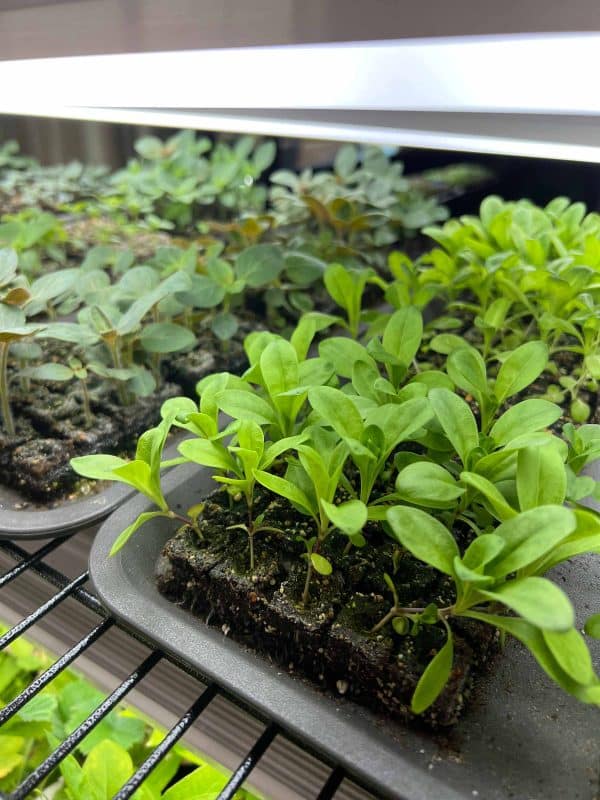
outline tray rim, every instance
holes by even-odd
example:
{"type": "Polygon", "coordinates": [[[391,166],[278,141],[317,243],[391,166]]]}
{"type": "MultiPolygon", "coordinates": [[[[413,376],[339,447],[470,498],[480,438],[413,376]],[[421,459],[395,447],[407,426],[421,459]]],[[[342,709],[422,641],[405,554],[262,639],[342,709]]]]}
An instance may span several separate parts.
{"type": "MultiPolygon", "coordinates": [[[[127,499],[137,491],[133,488],[120,484],[115,484],[80,500],[67,501],[54,508],[31,510],[15,510],[0,508],[0,539],[29,540],[64,537],[77,530],[89,527],[105,518],[127,499]]],[[[3,495],[0,485],[0,503],[3,495]]]]}
{"type": "MultiPolygon", "coordinates": [[[[71,501],[58,499],[59,504],[56,508],[38,509],[33,511],[1,508],[5,487],[0,484],[0,540],[9,539],[14,541],[58,538],[62,538],[81,529],[88,528],[102,521],[138,491],[134,487],[114,481],[92,495],[71,501]]],[[[174,432],[164,450],[164,458],[171,458],[178,455],[177,446],[189,433],[183,430],[174,432]]],[[[165,475],[173,468],[169,467],[163,474],[165,475]]]]}

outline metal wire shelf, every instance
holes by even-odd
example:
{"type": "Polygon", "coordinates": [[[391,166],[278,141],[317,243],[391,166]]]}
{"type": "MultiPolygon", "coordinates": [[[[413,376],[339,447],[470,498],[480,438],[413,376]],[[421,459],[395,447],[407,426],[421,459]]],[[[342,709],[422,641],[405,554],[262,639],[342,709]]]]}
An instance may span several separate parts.
{"type": "MultiPolygon", "coordinates": [[[[0,575],[0,590],[30,569],[58,591],[0,637],[0,652],[68,598],[72,598],[99,616],[100,622],[68,649],[45,671],[0,711],[0,727],[15,715],[20,709],[114,626],[120,627],[119,622],[110,617],[99,601],[85,586],[90,576],[85,572],[72,580],[44,560],[61,546],[66,539],[54,539],[30,553],[12,541],[0,541],[0,551],[11,558],[16,564],[0,575]]],[[[162,740],[144,762],[114,796],[113,800],[126,800],[131,797],[143,781],[162,760],[217,696],[221,695],[236,704],[236,698],[213,682],[207,680],[171,654],[152,649],[150,654],[135,667],[130,673],[66,739],[9,794],[0,793],[0,800],[22,800],[28,797],[40,784],[77,746],[81,740],[147,676],[160,661],[166,659],[198,680],[204,686],[188,709],[168,731],[162,740]]],[[[294,740],[273,723],[253,712],[254,717],[261,720],[266,726],[242,759],[216,800],[231,800],[239,789],[243,787],[260,760],[278,736],[294,740]]],[[[343,780],[348,777],[342,768],[333,764],[328,764],[331,770],[315,800],[327,800],[336,796],[343,780]]],[[[149,643],[127,630],[126,632],[151,647],[149,643]]]]}

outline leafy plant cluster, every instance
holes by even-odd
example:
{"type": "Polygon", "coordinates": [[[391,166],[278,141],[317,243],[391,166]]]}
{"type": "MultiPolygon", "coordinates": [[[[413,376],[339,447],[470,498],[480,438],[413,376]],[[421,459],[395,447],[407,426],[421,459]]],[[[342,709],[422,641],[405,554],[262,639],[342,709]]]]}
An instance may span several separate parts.
{"type": "MultiPolygon", "coordinates": [[[[81,742],[73,754],[69,755],[40,785],[40,796],[62,800],[110,800],[159,743],[165,733],[133,709],[119,708],[109,713],[81,742]]],[[[5,725],[0,736],[0,791],[10,793],[65,740],[105,699],[104,695],[75,671],[65,670],[5,725]]],[[[210,800],[218,794],[227,780],[225,772],[213,766],[183,746],[177,744],[135,794],[136,800],[180,800],[192,797],[210,800]],[[185,777],[177,777],[181,771],[186,771],[185,777]]],[[[0,654],[0,708],[4,706],[52,664],[53,659],[41,649],[24,639],[18,639],[0,654]]],[[[244,789],[234,795],[239,800],[252,800],[253,795],[244,789]]],[[[7,627],[0,624],[0,632],[5,633],[7,627]]]]}
{"type": "Polygon", "coordinates": [[[5,144],[0,161],[0,193],[4,184],[7,201],[3,210],[15,212],[1,221],[9,225],[0,241],[20,251],[24,267],[37,271],[65,264],[72,250],[78,251],[88,241],[107,243],[131,239],[143,241],[150,232],[170,231],[196,239],[203,247],[222,240],[234,254],[254,243],[272,243],[322,259],[357,266],[365,262],[383,270],[390,245],[416,233],[421,226],[445,220],[448,212],[435,197],[481,181],[481,169],[464,164],[443,168],[432,175],[403,176],[403,166],[376,147],[343,146],[336,155],[333,171],[304,171],[299,175],[287,169],[272,174],[270,191],[262,179],[276,157],[275,143],[243,137],[230,144],[196,136],[193,131],[183,131],[165,141],[152,136],[142,137],[135,145],[138,156],[112,175],[103,167],[84,167],[76,163],[47,167],[17,155],[14,142],[5,144]],[[42,214],[49,211],[68,212],[59,219],[42,214]]]}
{"type": "Polygon", "coordinates": [[[61,382],[75,380],[79,383],[87,424],[91,423],[91,410],[87,381],[91,373],[117,385],[123,404],[128,403],[131,397],[151,394],[161,382],[160,360],[165,353],[189,349],[197,340],[190,330],[172,321],[173,312],[167,302],[174,292],[188,288],[189,280],[185,273],[178,273],[163,280],[150,268],[131,268],[116,284],[111,284],[109,275],[101,270],[68,268],[44,275],[30,282],[19,272],[16,253],[9,249],[0,250],[0,285],[3,294],[0,298],[0,392],[4,430],[11,435],[16,433],[10,406],[11,385],[18,381],[21,390],[27,390],[30,379],[61,382]],[[49,346],[49,340],[66,345],[68,355],[62,364],[60,354],[47,362],[43,360],[49,346]],[[59,315],[76,313],[75,321],[59,320],[59,315]],[[46,339],[46,350],[42,349],[38,342],[46,339]],[[159,310],[162,301],[167,307],[159,310]]]}
{"type": "Polygon", "coordinates": [[[46,166],[29,159],[24,162],[3,164],[0,155],[0,202],[5,210],[17,211],[34,207],[55,212],[64,210],[75,203],[100,197],[107,189],[107,178],[109,171],[107,167],[85,165],[76,161],[65,164],[46,166]]]}
{"type": "Polygon", "coordinates": [[[242,137],[231,145],[221,141],[215,145],[206,137],[197,138],[193,131],[182,131],[164,141],[152,136],[143,137],[134,144],[139,158],[131,159],[126,168],[118,171],[110,179],[111,188],[104,202],[106,207],[125,211],[130,217],[145,219],[147,223],[156,228],[185,230],[202,218],[222,219],[249,213],[259,213],[265,208],[266,188],[257,182],[263,172],[273,163],[276,151],[274,143],[268,140],[257,145],[253,137],[242,137]]]}
{"type": "Polygon", "coordinates": [[[67,260],[66,248],[67,242],[67,234],[61,222],[56,215],[33,207],[14,214],[5,214],[0,223],[0,247],[13,249],[18,255],[20,271],[28,276],[33,277],[48,270],[49,265],[52,270],[65,264],[67,260]]]}
{"type": "MultiPolygon", "coordinates": [[[[384,628],[398,637],[415,636],[431,625],[442,631],[446,642],[424,671],[411,703],[414,713],[421,713],[435,701],[453,671],[453,625],[461,618],[478,620],[521,639],[553,681],[586,703],[600,702],[600,680],[594,672],[585,640],[576,627],[572,604],[563,590],[543,575],[551,568],[574,556],[600,551],[600,516],[581,505],[586,497],[599,494],[597,481],[581,474],[584,466],[600,456],[600,425],[566,426],[561,438],[550,429],[561,418],[561,408],[544,398],[518,399],[547,367],[548,346],[539,339],[496,354],[499,367],[491,373],[478,349],[468,346],[454,350],[437,369],[421,357],[424,334],[423,316],[415,306],[406,306],[383,318],[380,332],[362,343],[344,336],[322,336],[315,349],[315,337],[332,323],[325,315],[306,314],[289,339],[267,332],[252,333],[244,340],[249,366],[242,377],[223,372],[209,376],[198,383],[199,404],[188,398],[173,398],[163,404],[161,424],[142,435],[132,462],[106,454],[72,459],[73,469],[87,478],[122,481],[135,487],[150,499],[157,509],[143,513],[116,539],[113,554],[147,521],[160,516],[190,524],[201,540],[204,534],[202,502],[183,515],[170,508],[161,488],[161,469],[174,463],[191,462],[210,468],[233,502],[245,504],[245,522],[236,525],[247,539],[249,575],[256,568],[255,538],[268,532],[280,538],[282,559],[289,558],[290,533],[274,525],[267,511],[256,511],[256,499],[266,493],[271,503],[289,505],[307,522],[296,535],[306,567],[304,589],[298,602],[307,608],[320,590],[314,574],[328,575],[343,568],[344,559],[357,557],[376,563],[376,552],[386,540],[396,547],[392,570],[380,576],[382,591],[391,599],[388,613],[373,624],[372,637],[384,628]],[[416,560],[447,577],[451,597],[445,604],[400,602],[406,566],[416,560]],[[162,462],[163,443],[173,426],[192,435],[179,445],[180,459],[162,462]]],[[[598,634],[593,617],[587,633],[598,634]]]]}
{"type": "Polygon", "coordinates": [[[326,264],[313,257],[269,244],[252,245],[233,257],[225,257],[222,244],[215,244],[200,254],[195,246],[161,248],[145,263],[136,265],[132,251],[108,246],[93,247],[78,267],[68,267],[30,279],[22,268],[18,253],[10,248],[0,249],[0,365],[0,387],[4,428],[10,435],[15,433],[9,399],[13,388],[28,389],[28,381],[77,381],[88,426],[92,417],[88,385],[90,375],[113,382],[124,405],[137,397],[148,396],[164,384],[162,364],[165,355],[190,351],[198,344],[211,350],[219,342],[224,351],[238,331],[240,320],[258,307],[275,327],[313,307],[312,290],[321,283],[326,264]],[[63,351],[44,362],[44,353],[63,342],[63,351]],[[40,350],[39,339],[46,342],[44,351],[40,350]]]}
{"type": "Polygon", "coordinates": [[[382,266],[381,251],[423,227],[447,219],[448,211],[419,187],[427,183],[423,178],[408,178],[403,175],[403,163],[391,160],[381,148],[344,145],[336,154],[332,171],[307,169],[298,174],[290,170],[277,170],[271,176],[270,201],[277,224],[288,233],[294,246],[314,247],[329,260],[345,260],[348,264],[368,260],[375,266],[382,266]]]}
{"type": "MultiPolygon", "coordinates": [[[[428,227],[423,230],[440,245],[408,269],[402,280],[405,289],[417,294],[425,301],[434,297],[444,298],[447,303],[447,315],[442,322],[446,331],[465,333],[487,359],[499,350],[512,348],[533,337],[544,341],[549,349],[552,378],[547,395],[549,399],[568,403],[572,420],[583,422],[589,419],[592,409],[585,398],[586,393],[598,394],[600,376],[600,216],[596,213],[586,214],[585,206],[560,196],[541,209],[528,201],[507,202],[491,195],[482,203],[479,216],[466,216],[446,222],[443,227],[428,227]]],[[[445,336],[432,344],[446,352],[463,338],[445,336]]]]}

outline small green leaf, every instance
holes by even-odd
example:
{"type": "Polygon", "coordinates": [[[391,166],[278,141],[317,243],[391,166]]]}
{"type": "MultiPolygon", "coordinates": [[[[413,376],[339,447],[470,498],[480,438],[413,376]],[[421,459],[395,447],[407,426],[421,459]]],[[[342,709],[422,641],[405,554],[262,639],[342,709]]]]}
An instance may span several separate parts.
{"type": "Polygon", "coordinates": [[[109,800],[114,797],[131,776],[134,770],[132,760],[128,752],[121,746],[109,740],[104,740],[95,747],[88,755],[82,769],[82,788],[86,786],[89,800],[109,800]]]}
{"type": "Polygon", "coordinates": [[[466,402],[457,395],[446,389],[432,389],[429,393],[429,401],[448,439],[454,447],[462,462],[466,466],[471,452],[479,445],[479,439],[477,425],[475,418],[466,402]]]}
{"type": "Polygon", "coordinates": [[[236,275],[252,288],[259,288],[265,286],[275,280],[284,268],[284,262],[281,248],[275,245],[267,244],[257,244],[249,247],[242,251],[237,257],[235,264],[236,275]]]}
{"type": "Polygon", "coordinates": [[[267,401],[252,392],[248,392],[236,389],[232,389],[221,392],[218,392],[215,399],[220,409],[235,419],[249,419],[261,425],[272,424],[277,424],[277,418],[274,411],[267,401]]]}
{"type": "Polygon", "coordinates": [[[150,465],[144,461],[136,460],[128,462],[114,469],[113,472],[117,479],[131,485],[158,505],[163,511],[166,510],[166,504],[162,495],[159,482],[158,484],[150,465]]]}
{"type": "Polygon", "coordinates": [[[576,682],[585,685],[594,682],[595,676],[590,653],[584,639],[576,629],[572,628],[570,630],[562,632],[544,630],[543,635],[546,643],[560,667],[576,682]]]}
{"type": "Polygon", "coordinates": [[[585,366],[588,371],[592,377],[596,380],[600,380],[600,354],[592,354],[585,357],[585,366]]]}
{"type": "Polygon", "coordinates": [[[57,700],[56,696],[49,694],[39,694],[28,701],[28,702],[19,713],[19,718],[25,722],[40,721],[53,721],[55,712],[57,708],[57,700]]]}
{"type": "Polygon", "coordinates": [[[449,376],[456,386],[475,397],[480,406],[488,394],[488,386],[485,362],[478,351],[471,346],[456,349],[449,355],[446,366],[449,376]]]}
{"type": "Polygon", "coordinates": [[[227,781],[227,777],[212,767],[206,764],[194,770],[169,787],[163,795],[161,795],[162,800],[214,800],[219,794],[227,781]]]}
{"type": "Polygon", "coordinates": [[[143,347],[147,352],[154,353],[171,353],[189,349],[193,347],[196,342],[196,338],[193,332],[181,325],[168,322],[162,323],[151,323],[144,328],[140,336],[140,341],[143,347]]]}
{"type": "Polygon", "coordinates": [[[484,597],[503,604],[514,611],[531,624],[544,630],[557,631],[566,631],[574,625],[574,614],[572,606],[567,596],[553,582],[541,577],[527,577],[504,583],[493,590],[478,590],[484,597]]]}
{"type": "Polygon", "coordinates": [[[586,620],[584,631],[587,635],[595,639],[600,639],[600,614],[595,614],[591,616],[586,620]]]}
{"type": "Polygon", "coordinates": [[[403,365],[408,366],[414,358],[420,346],[423,333],[423,323],[422,316],[419,310],[411,305],[394,312],[390,318],[383,333],[382,343],[385,350],[394,355],[403,365]]]}
{"type": "Polygon", "coordinates": [[[332,570],[332,565],[327,559],[320,555],[315,553],[311,553],[310,558],[314,568],[319,574],[327,576],[331,574],[332,570]]]}
{"type": "Polygon", "coordinates": [[[161,158],[164,152],[164,143],[158,137],[150,136],[146,136],[136,140],[134,147],[137,153],[144,158],[151,160],[155,160],[161,158]]]}
{"type": "Polygon", "coordinates": [[[353,302],[357,293],[357,283],[353,278],[353,271],[346,269],[343,265],[336,263],[332,263],[326,268],[323,279],[326,288],[329,294],[336,304],[348,312],[352,308],[353,302]]]}
{"type": "Polygon", "coordinates": [[[492,585],[494,582],[494,578],[471,569],[465,565],[461,558],[455,557],[454,562],[454,572],[457,578],[464,583],[469,583],[483,587],[492,585]]]}
{"type": "Polygon", "coordinates": [[[148,521],[157,517],[164,517],[168,515],[162,511],[156,511],[154,512],[145,512],[139,515],[135,521],[119,534],[112,546],[109,555],[112,556],[116,554],[126,543],[131,536],[144,524],[148,521]]]}
{"type": "Polygon", "coordinates": [[[416,462],[405,467],[398,475],[395,485],[397,494],[405,501],[418,505],[423,505],[432,508],[450,508],[454,506],[458,498],[465,493],[464,488],[460,487],[450,473],[440,465],[428,462],[416,462]]]}
{"type": "Polygon", "coordinates": [[[506,499],[495,485],[484,477],[472,472],[465,471],[460,474],[460,480],[473,488],[483,496],[491,508],[495,516],[502,521],[510,519],[517,515],[517,511],[510,506],[506,499]]]}
{"type": "Polygon", "coordinates": [[[237,473],[235,461],[224,446],[216,442],[203,439],[189,439],[180,443],[178,450],[184,457],[190,461],[206,467],[209,467],[229,472],[237,473]]]}
{"type": "Polygon", "coordinates": [[[395,632],[399,635],[405,635],[408,633],[410,626],[410,621],[405,617],[399,616],[392,619],[392,626],[395,632]]]}
{"type": "Polygon", "coordinates": [[[556,448],[549,446],[544,447],[526,447],[519,450],[517,460],[517,492],[521,509],[526,510],[537,506],[553,504],[562,504],[565,499],[567,484],[567,474],[563,460],[556,448]]]}
{"type": "Polygon", "coordinates": [[[415,714],[420,714],[432,705],[441,693],[448,681],[452,670],[454,652],[452,634],[448,629],[448,637],[446,642],[429,664],[420,678],[412,698],[411,709],[415,714]]]}
{"type": "Polygon", "coordinates": [[[450,378],[444,373],[438,370],[428,370],[416,374],[411,380],[406,388],[407,389],[415,384],[424,385],[427,389],[440,388],[444,388],[451,391],[454,390],[454,385],[450,378]]]}
{"type": "Polygon", "coordinates": [[[354,403],[340,390],[326,386],[319,386],[309,389],[308,397],[310,405],[323,419],[325,423],[329,425],[342,437],[360,440],[364,429],[363,421],[354,403]]]}
{"type": "Polygon", "coordinates": [[[278,338],[267,345],[260,356],[260,369],[265,387],[273,400],[279,394],[294,389],[298,386],[298,359],[294,347],[286,340],[278,338]]]}
{"type": "Polygon", "coordinates": [[[429,347],[435,352],[447,355],[458,349],[462,348],[469,347],[468,343],[464,338],[454,334],[437,334],[430,342],[429,347]]]}
{"type": "Polygon", "coordinates": [[[562,411],[560,407],[553,403],[540,399],[527,399],[511,407],[497,420],[490,431],[490,435],[495,442],[500,445],[506,444],[520,436],[549,427],[560,418],[562,411]]]}
{"type": "Polygon", "coordinates": [[[55,381],[62,382],[74,379],[74,371],[67,366],[56,363],[47,363],[36,367],[26,368],[20,371],[20,375],[42,381],[55,381]]]}
{"type": "Polygon", "coordinates": [[[105,454],[97,454],[93,455],[83,456],[71,459],[70,464],[73,470],[84,477],[97,480],[109,480],[113,481],[121,479],[114,472],[115,469],[129,463],[124,459],[113,455],[105,454]]]}
{"type": "Polygon", "coordinates": [[[458,547],[453,536],[443,524],[425,512],[415,508],[396,506],[388,509],[386,516],[395,538],[417,558],[448,575],[452,575],[454,557],[459,555],[458,547]]]}
{"type": "Polygon", "coordinates": [[[321,498],[321,504],[330,521],[341,531],[349,536],[353,536],[359,533],[367,522],[367,508],[365,504],[359,500],[353,499],[336,506],[321,498]]]}
{"type": "Polygon", "coordinates": [[[525,568],[553,550],[575,530],[577,521],[573,512],[562,506],[542,506],[525,511],[504,522],[496,528],[495,535],[504,541],[505,545],[501,555],[488,569],[489,573],[497,577],[501,577],[525,568]]]}
{"type": "Polygon", "coordinates": [[[530,341],[516,348],[502,364],[499,370],[494,388],[494,394],[499,404],[503,403],[506,399],[518,393],[531,384],[543,372],[548,360],[548,348],[542,341],[530,341]]]}
{"type": "Polygon", "coordinates": [[[482,534],[473,540],[465,552],[462,561],[464,565],[470,569],[476,569],[486,565],[500,554],[505,546],[505,542],[503,538],[495,534],[482,534]]]}
{"type": "Polygon", "coordinates": [[[269,167],[274,161],[276,154],[276,145],[274,141],[268,140],[263,142],[257,147],[252,156],[252,162],[256,170],[261,173],[269,167]]]}
{"type": "Polygon", "coordinates": [[[347,144],[339,148],[334,159],[334,171],[342,178],[348,178],[356,169],[358,165],[358,155],[355,145],[347,144]]]}
{"type": "Polygon", "coordinates": [[[288,480],[261,470],[256,470],[254,474],[257,481],[270,491],[289,500],[293,504],[299,507],[306,513],[310,515],[314,515],[314,510],[310,501],[304,492],[288,480]]]}
{"type": "Polygon", "coordinates": [[[324,359],[332,363],[337,374],[348,379],[352,378],[352,374],[354,366],[357,361],[364,361],[376,369],[375,362],[364,347],[357,342],[345,337],[330,337],[319,343],[319,355],[324,359]]]}
{"type": "Polygon", "coordinates": [[[228,312],[221,312],[215,316],[212,322],[211,328],[213,332],[220,340],[225,341],[231,339],[238,329],[238,322],[236,317],[232,314],[228,312]]]}
{"type": "Polygon", "coordinates": [[[574,422],[582,424],[588,420],[591,414],[591,410],[590,405],[577,396],[570,405],[569,410],[570,415],[574,422]]]}

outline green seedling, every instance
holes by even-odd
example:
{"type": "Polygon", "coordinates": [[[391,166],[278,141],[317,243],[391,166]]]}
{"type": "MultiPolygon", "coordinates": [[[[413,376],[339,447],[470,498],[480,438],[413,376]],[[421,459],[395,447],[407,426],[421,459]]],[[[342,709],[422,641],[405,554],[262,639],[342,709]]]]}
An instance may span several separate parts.
{"type": "Polygon", "coordinates": [[[276,170],[270,177],[272,185],[270,199],[276,221],[280,229],[291,231],[294,241],[329,261],[343,261],[349,265],[364,260],[376,267],[385,267],[384,253],[388,246],[431,222],[447,219],[447,210],[432,197],[427,197],[403,175],[403,165],[397,161],[391,162],[381,149],[374,147],[357,148],[352,145],[343,145],[336,155],[332,171],[314,172],[308,169],[297,175],[289,170],[276,170]]]}
{"type": "Polygon", "coordinates": [[[338,320],[349,332],[354,339],[358,339],[362,317],[362,302],[365,289],[368,284],[375,284],[384,291],[387,284],[371,269],[349,269],[340,264],[330,264],[324,272],[323,279],[325,286],[330,296],[334,301],[345,312],[346,318],[338,320]]]}
{"type": "MultiPolygon", "coordinates": [[[[507,203],[496,197],[489,197],[482,203],[479,217],[465,217],[450,221],[441,228],[430,228],[425,231],[442,246],[418,261],[419,283],[432,288],[449,302],[449,307],[471,323],[482,339],[477,345],[486,360],[500,351],[515,348],[534,337],[546,343],[554,372],[558,374],[563,360],[558,354],[573,353],[575,362],[570,374],[560,376],[558,384],[549,386],[547,398],[563,403],[568,397],[570,417],[577,422],[585,422],[592,411],[581,391],[597,392],[600,373],[598,361],[600,328],[598,308],[598,288],[600,284],[600,215],[593,213],[586,216],[583,204],[557,198],[542,210],[527,201],[507,203]]],[[[431,345],[440,352],[449,352],[438,347],[435,338],[431,345]]]]}
{"type": "Polygon", "coordinates": [[[208,137],[196,138],[194,131],[183,131],[164,141],[152,136],[144,137],[136,142],[135,148],[141,159],[132,159],[126,168],[115,173],[109,180],[112,187],[99,206],[112,213],[125,211],[130,218],[143,219],[151,228],[186,230],[200,214],[209,219],[218,219],[247,212],[260,212],[265,207],[266,189],[256,183],[263,171],[269,167],[275,156],[274,142],[264,142],[257,145],[252,137],[241,137],[232,147],[222,142],[213,147],[208,137]]]}
{"type": "Polygon", "coordinates": [[[286,452],[306,439],[306,434],[284,438],[274,443],[265,443],[264,433],[260,425],[250,420],[243,420],[229,430],[235,431],[232,443],[226,444],[213,438],[197,438],[184,441],[178,447],[179,452],[188,461],[219,470],[213,477],[215,481],[225,484],[232,495],[242,494],[245,499],[247,510],[247,522],[229,526],[228,529],[241,529],[247,533],[249,545],[249,567],[252,572],[255,566],[254,545],[254,536],[260,532],[272,532],[283,534],[282,530],[264,524],[264,513],[254,516],[254,498],[257,470],[267,470],[286,452]]]}
{"type": "Polygon", "coordinates": [[[264,289],[278,279],[284,267],[284,260],[280,249],[273,245],[258,244],[248,248],[240,253],[233,264],[221,257],[222,246],[218,245],[208,249],[205,261],[205,274],[193,274],[191,288],[179,297],[194,308],[219,310],[212,315],[211,328],[214,334],[222,341],[228,341],[238,330],[238,320],[232,310],[243,301],[244,296],[249,290],[264,289]]]}
{"type": "Polygon", "coordinates": [[[501,364],[493,384],[488,378],[484,359],[475,348],[467,346],[454,350],[448,358],[446,367],[448,375],[455,384],[477,402],[480,411],[482,433],[487,434],[497,411],[505,402],[522,391],[535,381],[547,366],[548,352],[546,345],[539,341],[530,341],[520,346],[510,353],[501,355],[501,364]]]}
{"type": "Polygon", "coordinates": [[[248,345],[251,366],[244,377],[250,389],[250,383],[255,384],[261,389],[257,392],[239,389],[230,389],[219,394],[216,398],[219,408],[234,419],[249,419],[262,426],[267,426],[274,440],[291,436],[298,432],[298,420],[305,405],[309,387],[320,382],[329,380],[333,373],[333,367],[325,361],[318,359],[299,360],[295,347],[283,338],[268,334],[264,336],[253,337],[248,345]]]}
{"type": "Polygon", "coordinates": [[[157,511],[144,512],[118,536],[109,554],[113,555],[121,549],[132,535],[146,522],[157,517],[165,517],[169,519],[176,519],[197,529],[196,520],[192,517],[186,517],[170,509],[162,491],[160,480],[160,469],[171,463],[161,461],[164,447],[172,424],[171,416],[164,418],[159,425],[145,432],[138,441],[134,460],[128,461],[115,455],[97,454],[74,458],[69,462],[76,473],[90,479],[98,480],[117,481],[133,487],[159,507],[157,511]]]}
{"type": "Polygon", "coordinates": [[[42,326],[27,322],[25,314],[21,309],[13,305],[8,305],[0,302],[0,404],[5,432],[10,436],[16,436],[16,430],[10,404],[8,373],[8,365],[9,351],[12,344],[23,342],[42,330],[42,326]]]}
{"type": "Polygon", "coordinates": [[[143,396],[152,392],[160,380],[160,358],[162,354],[189,349],[195,342],[195,337],[191,331],[176,323],[158,321],[160,304],[169,298],[172,292],[180,291],[189,284],[189,276],[180,272],[167,278],[135,300],[122,312],[117,305],[93,305],[84,307],[79,313],[77,323],[57,322],[47,325],[42,336],[56,339],[89,348],[100,345],[101,349],[91,359],[95,365],[94,372],[119,381],[121,403],[130,402],[123,382],[127,380],[127,389],[137,396],[143,396]],[[151,370],[134,361],[134,347],[137,342],[150,357],[151,370]],[[101,361],[103,356],[106,360],[102,370],[101,361]]]}
{"type": "Polygon", "coordinates": [[[360,546],[365,543],[361,531],[367,520],[367,507],[359,500],[353,499],[338,505],[334,504],[348,452],[346,444],[322,430],[312,429],[310,441],[292,445],[297,454],[297,460],[290,460],[285,478],[259,469],[255,471],[256,480],[273,493],[285,498],[297,509],[313,518],[317,536],[305,539],[308,565],[301,603],[307,605],[310,598],[310,587],[313,570],[324,575],[331,574],[332,564],[321,552],[324,543],[331,531],[336,529],[347,536],[352,543],[360,546]]]}
{"type": "Polygon", "coordinates": [[[418,262],[413,262],[405,253],[394,251],[388,257],[387,265],[393,279],[385,289],[385,300],[397,309],[412,306],[422,310],[433,300],[436,294],[436,287],[432,284],[423,284],[420,280],[420,272],[418,262]]]}
{"type": "Polygon", "coordinates": [[[12,248],[17,252],[19,259],[19,267],[22,273],[29,277],[38,274],[42,269],[42,260],[47,257],[55,262],[63,263],[65,259],[63,245],[66,240],[66,235],[63,227],[57,217],[51,214],[32,208],[16,214],[3,216],[0,226],[0,246],[12,248]]]}
{"type": "Polygon", "coordinates": [[[419,509],[399,506],[388,510],[387,519],[392,537],[414,557],[448,576],[454,583],[455,600],[449,606],[401,607],[391,579],[386,577],[394,598],[393,607],[373,630],[378,630],[393,621],[395,631],[401,634],[425,625],[443,625],[447,641],[434,657],[420,678],[412,699],[412,711],[417,714],[422,713],[437,699],[450,677],[453,665],[453,639],[451,623],[454,618],[466,617],[486,623],[516,637],[527,647],[547,674],[566,691],[584,702],[600,705],[600,680],[593,670],[591,658],[583,637],[576,628],[573,607],[564,592],[542,575],[550,566],[562,562],[585,539],[585,546],[597,550],[600,539],[600,525],[596,516],[584,511],[572,511],[559,505],[542,505],[522,512],[474,539],[462,555],[451,532],[434,517],[419,509]],[[507,616],[498,613],[501,609],[510,612],[507,616]]]}
{"type": "Polygon", "coordinates": [[[399,404],[383,404],[370,410],[364,419],[351,398],[340,390],[332,387],[320,386],[309,389],[309,402],[322,423],[332,428],[347,446],[352,460],[358,469],[360,477],[360,487],[359,498],[364,505],[368,504],[376,482],[381,476],[392,453],[401,442],[408,441],[415,432],[419,431],[434,415],[426,398],[415,398],[399,404]]]}

